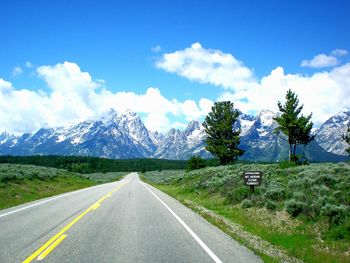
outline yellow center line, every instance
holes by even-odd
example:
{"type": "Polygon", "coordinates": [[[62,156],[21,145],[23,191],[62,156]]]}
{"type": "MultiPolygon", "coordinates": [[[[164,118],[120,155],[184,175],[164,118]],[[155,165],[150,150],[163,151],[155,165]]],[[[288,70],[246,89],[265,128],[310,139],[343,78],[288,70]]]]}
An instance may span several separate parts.
{"type": "Polygon", "coordinates": [[[100,205],[102,204],[98,203],[97,204],[96,203],[92,209],[95,210],[100,207],[100,205]]]}
{"type": "Polygon", "coordinates": [[[107,198],[113,193],[119,189],[127,183],[128,182],[126,182],[119,185],[107,194],[101,198],[83,212],[74,219],[67,225],[58,233],[49,240],[31,255],[26,259],[22,262],[25,263],[29,263],[35,259],[37,257],[47,248],[56,240],[75,224],[88,213],[92,210],[98,205],[98,206],[107,198]]]}
{"type": "Polygon", "coordinates": [[[37,259],[39,261],[43,260],[52,250],[56,248],[56,246],[57,246],[68,236],[64,234],[65,235],[62,235],[55,241],[42,253],[41,253],[37,259]]]}

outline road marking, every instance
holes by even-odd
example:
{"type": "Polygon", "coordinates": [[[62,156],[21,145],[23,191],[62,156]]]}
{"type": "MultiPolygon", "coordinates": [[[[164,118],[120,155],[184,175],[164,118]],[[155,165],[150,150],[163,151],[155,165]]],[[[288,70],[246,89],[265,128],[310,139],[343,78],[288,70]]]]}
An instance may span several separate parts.
{"type": "Polygon", "coordinates": [[[25,207],[20,208],[16,210],[11,211],[0,215],[0,218],[12,214],[25,210],[29,208],[31,208],[49,202],[65,197],[82,192],[87,190],[91,190],[91,188],[100,187],[103,185],[99,185],[97,186],[90,187],[88,188],[82,189],[72,192],[63,194],[59,196],[49,199],[39,202],[29,205],[25,207]]]}
{"type": "Polygon", "coordinates": [[[205,251],[213,260],[216,263],[222,263],[222,262],[212,251],[195,233],[176,213],[164,202],[148,187],[143,183],[142,183],[147,190],[151,192],[151,194],[155,196],[166,208],[178,221],[186,230],[197,242],[205,251]]]}
{"type": "Polygon", "coordinates": [[[100,207],[100,205],[102,204],[98,203],[94,205],[92,209],[95,210],[100,207]]]}
{"type": "Polygon", "coordinates": [[[68,230],[82,218],[97,206],[98,206],[107,198],[113,193],[119,189],[127,183],[129,182],[127,181],[125,182],[120,184],[111,191],[97,201],[88,208],[74,219],[68,224],[58,233],[49,240],[31,255],[26,259],[22,262],[25,263],[29,263],[35,259],[54,242],[58,239],[68,230]]]}
{"type": "Polygon", "coordinates": [[[37,260],[40,261],[42,260],[53,250],[68,236],[66,235],[62,235],[54,242],[43,252],[38,256],[37,260]]]}

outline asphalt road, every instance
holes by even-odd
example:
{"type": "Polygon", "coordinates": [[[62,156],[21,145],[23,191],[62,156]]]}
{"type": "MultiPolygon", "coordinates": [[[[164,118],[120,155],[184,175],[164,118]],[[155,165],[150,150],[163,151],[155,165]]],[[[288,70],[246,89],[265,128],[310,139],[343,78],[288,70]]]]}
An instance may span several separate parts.
{"type": "Polygon", "coordinates": [[[121,181],[97,186],[33,202],[23,205],[0,211],[0,263],[21,262],[92,262],[96,263],[113,262],[136,262],[149,263],[164,262],[196,262],[200,263],[213,262],[262,262],[260,258],[199,216],[169,196],[147,184],[142,183],[136,173],[131,173],[121,181]]]}

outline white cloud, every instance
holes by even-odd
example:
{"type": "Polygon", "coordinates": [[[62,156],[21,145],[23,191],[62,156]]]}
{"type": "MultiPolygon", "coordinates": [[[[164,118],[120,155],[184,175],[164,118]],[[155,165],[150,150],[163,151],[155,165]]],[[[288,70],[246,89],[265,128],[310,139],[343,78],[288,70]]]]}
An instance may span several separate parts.
{"type": "Polygon", "coordinates": [[[338,49],[334,49],[329,55],[323,54],[316,55],[313,59],[309,60],[304,60],[301,62],[301,66],[304,67],[318,68],[329,67],[333,67],[341,63],[340,62],[338,58],[339,57],[345,56],[349,53],[348,52],[347,50],[338,49]]]}
{"type": "Polygon", "coordinates": [[[340,49],[336,49],[332,51],[331,54],[333,56],[339,57],[348,55],[348,51],[346,50],[340,49]]]}
{"type": "Polygon", "coordinates": [[[350,84],[350,63],[337,67],[328,72],[316,73],[311,76],[306,76],[291,74],[285,74],[283,68],[279,67],[272,71],[270,75],[266,76],[254,87],[241,92],[231,93],[227,92],[221,95],[219,99],[230,99],[235,102],[236,106],[244,112],[255,110],[269,109],[274,111],[278,111],[277,105],[277,101],[284,101],[284,97],[288,89],[293,90],[299,96],[300,102],[304,104],[304,113],[307,114],[313,112],[313,120],[317,126],[333,115],[341,111],[350,109],[350,101],[346,100],[350,95],[350,91],[348,88],[350,84]]]}
{"type": "Polygon", "coordinates": [[[200,43],[195,43],[190,46],[192,47],[186,49],[164,54],[156,63],[156,67],[160,68],[168,72],[177,74],[188,79],[202,83],[208,83],[217,86],[221,86],[228,89],[242,89],[246,87],[247,83],[254,83],[254,75],[251,69],[244,66],[242,62],[238,60],[230,54],[217,50],[206,49],[202,47],[200,43]]]}
{"type": "MultiPolygon", "coordinates": [[[[317,126],[333,115],[341,111],[350,109],[350,101],[345,98],[350,97],[350,63],[335,67],[329,71],[317,72],[310,76],[305,76],[298,74],[286,74],[281,66],[273,70],[270,74],[257,81],[252,70],[243,66],[243,62],[239,62],[230,54],[226,54],[218,50],[204,49],[199,43],[195,43],[189,48],[164,55],[156,66],[169,72],[175,73],[179,75],[200,83],[209,83],[223,88],[224,92],[219,95],[218,100],[232,100],[238,108],[245,113],[249,113],[267,109],[278,111],[277,105],[277,101],[283,101],[287,90],[291,89],[299,95],[300,102],[304,104],[304,113],[307,114],[313,111],[313,120],[317,126]],[[235,70],[241,71],[250,73],[245,75],[238,74],[234,74],[235,70]],[[220,72],[215,65],[215,63],[219,63],[220,72]]],[[[332,55],[342,56],[346,55],[346,50],[333,50],[332,55]]],[[[331,60],[326,63],[318,61],[318,65],[337,64],[339,60],[331,60]]],[[[200,107],[206,107],[207,111],[210,110],[210,105],[204,106],[200,103],[200,107]]],[[[197,113],[192,109],[193,116],[197,113]]],[[[314,60],[313,65],[317,64],[314,60]]]]}
{"type": "Polygon", "coordinates": [[[4,80],[0,78],[0,91],[4,91],[12,89],[12,85],[11,83],[4,80]]]}
{"type": "Polygon", "coordinates": [[[169,115],[177,116],[177,118],[196,119],[203,117],[206,113],[207,105],[212,102],[207,99],[200,100],[198,104],[195,101],[189,100],[182,102],[165,98],[157,88],[148,88],[144,94],[137,94],[133,92],[118,92],[114,93],[105,88],[105,84],[103,80],[93,80],[91,76],[88,72],[82,72],[77,64],[69,62],[65,62],[50,66],[42,66],[37,69],[37,75],[45,81],[50,91],[46,93],[40,91],[22,90],[16,90],[10,82],[0,79],[0,126],[2,130],[19,133],[33,131],[45,125],[52,127],[69,125],[86,119],[98,117],[112,107],[120,113],[130,109],[145,116],[145,125],[152,131],[156,130],[164,132],[179,124],[170,122],[169,115]]]}
{"type": "Polygon", "coordinates": [[[333,56],[329,56],[324,54],[318,54],[320,55],[316,55],[312,60],[304,60],[301,62],[301,66],[304,67],[320,68],[323,67],[331,67],[335,66],[340,63],[339,62],[337,58],[333,56]]]}
{"type": "Polygon", "coordinates": [[[151,48],[152,52],[157,53],[161,51],[162,49],[160,45],[157,45],[151,48]]]}
{"type": "Polygon", "coordinates": [[[18,66],[17,66],[13,69],[12,74],[14,76],[16,76],[22,74],[23,72],[22,68],[18,66]]]}

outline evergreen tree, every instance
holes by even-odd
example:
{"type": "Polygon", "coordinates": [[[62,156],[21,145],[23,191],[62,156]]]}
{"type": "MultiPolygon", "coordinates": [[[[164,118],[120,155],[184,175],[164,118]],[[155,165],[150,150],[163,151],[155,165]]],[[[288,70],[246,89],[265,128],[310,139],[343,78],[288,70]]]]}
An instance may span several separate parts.
{"type": "Polygon", "coordinates": [[[296,161],[296,149],[298,144],[306,145],[312,141],[314,137],[310,134],[314,123],[311,122],[312,113],[307,117],[300,115],[304,105],[299,106],[299,100],[296,94],[290,90],[288,90],[286,96],[286,101],[283,106],[279,101],[278,105],[281,115],[274,118],[274,120],[278,123],[278,127],[275,129],[275,133],[279,134],[282,133],[287,137],[286,141],[288,142],[289,146],[289,161],[296,161]]]}
{"type": "Polygon", "coordinates": [[[193,156],[187,161],[186,171],[190,171],[203,168],[207,166],[206,161],[202,158],[199,156],[193,156]]]}
{"type": "Polygon", "coordinates": [[[236,122],[240,112],[236,109],[234,109],[234,104],[229,101],[224,101],[222,102],[216,102],[212,108],[212,110],[206,117],[203,125],[208,136],[206,140],[206,149],[214,155],[219,158],[221,166],[227,164],[235,160],[245,152],[238,148],[240,141],[240,129],[236,130],[233,130],[233,127],[236,122]]]}

